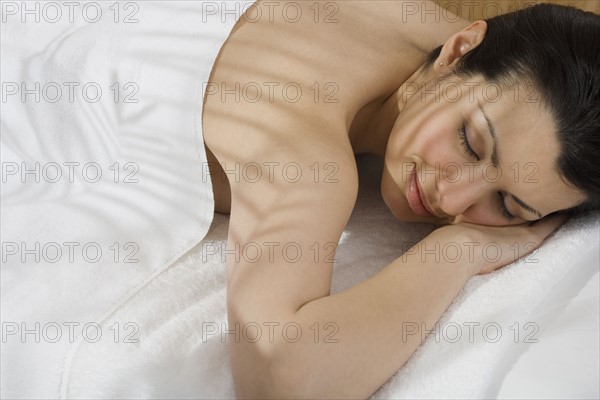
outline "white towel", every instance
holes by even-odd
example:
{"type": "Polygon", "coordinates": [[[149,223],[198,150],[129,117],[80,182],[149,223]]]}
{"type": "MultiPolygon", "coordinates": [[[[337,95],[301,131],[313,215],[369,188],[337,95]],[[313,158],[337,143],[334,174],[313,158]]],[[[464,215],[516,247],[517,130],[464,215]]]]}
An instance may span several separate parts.
{"type": "MultiPolygon", "coordinates": [[[[231,334],[225,335],[226,323],[226,268],[220,251],[226,243],[228,219],[218,215],[207,237],[180,261],[165,271],[108,319],[103,326],[133,322],[139,326],[138,343],[114,343],[112,339],[96,343],[83,342],[73,355],[66,391],[68,397],[125,398],[134,396],[144,398],[232,398],[234,394],[226,343],[235,337],[231,334]]],[[[371,398],[481,398],[498,388],[510,369],[506,364],[508,358],[514,358],[524,352],[525,337],[537,328],[523,325],[528,322],[539,325],[539,331],[527,339],[544,342],[545,321],[530,318],[532,311],[552,294],[553,287],[569,273],[580,287],[598,270],[598,215],[569,222],[535,254],[538,263],[516,262],[489,275],[472,277],[439,322],[443,332],[438,344],[431,335],[405,365],[371,398]],[[462,328],[462,340],[455,341],[456,325],[462,328]],[[473,326],[473,342],[469,343],[467,322],[473,326]],[[496,341],[496,326],[502,330],[502,336],[496,341]],[[519,332],[519,339],[514,343],[515,332],[519,332]],[[489,324],[484,335],[482,327],[489,324]]],[[[433,229],[432,225],[403,223],[395,220],[382,201],[378,185],[381,163],[370,157],[360,157],[361,187],[357,206],[343,236],[334,268],[332,292],[344,290],[373,275],[401,254],[404,243],[418,241],[433,229]]],[[[586,394],[590,397],[597,393],[597,381],[593,378],[595,370],[586,370],[585,390],[577,389],[574,381],[562,392],[586,394]]],[[[578,361],[583,356],[564,353],[562,360],[578,361]]],[[[590,338],[597,337],[597,325],[590,338]]],[[[589,318],[589,312],[579,318],[589,318]]]]}

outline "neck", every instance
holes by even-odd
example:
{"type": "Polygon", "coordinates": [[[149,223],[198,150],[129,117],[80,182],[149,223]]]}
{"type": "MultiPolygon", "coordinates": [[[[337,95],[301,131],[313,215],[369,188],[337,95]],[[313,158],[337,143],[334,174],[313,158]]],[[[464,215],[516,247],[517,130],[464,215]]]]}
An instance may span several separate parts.
{"type": "Polygon", "coordinates": [[[348,133],[351,145],[355,154],[374,154],[384,158],[388,140],[395,122],[406,103],[415,93],[415,87],[421,88],[428,82],[433,79],[432,68],[425,68],[423,64],[419,69],[415,72],[388,96],[377,99],[366,106],[357,114],[348,133]]]}
{"type": "MultiPolygon", "coordinates": [[[[414,61],[421,59],[438,45],[442,44],[452,35],[468,26],[470,22],[461,18],[422,21],[423,13],[406,14],[404,8],[409,3],[400,1],[382,1],[374,8],[371,3],[351,2],[345,3],[357,8],[368,7],[357,11],[357,25],[364,24],[364,15],[369,15],[373,9],[377,10],[379,29],[373,30],[371,25],[361,34],[366,37],[376,31],[381,36],[376,38],[369,37],[369,43],[378,43],[373,48],[361,49],[362,55],[371,50],[373,57],[364,57],[373,61],[369,66],[371,72],[376,65],[377,74],[368,74],[368,81],[359,79],[365,66],[357,61],[343,63],[348,66],[343,70],[352,77],[353,82],[362,82],[360,86],[348,85],[356,100],[350,103],[346,110],[345,119],[351,146],[355,154],[369,153],[384,156],[389,136],[396,120],[408,99],[413,95],[415,83],[419,88],[434,77],[432,68],[426,68],[414,61]]],[[[433,2],[423,2],[421,11],[428,10],[442,10],[433,2]]]]}

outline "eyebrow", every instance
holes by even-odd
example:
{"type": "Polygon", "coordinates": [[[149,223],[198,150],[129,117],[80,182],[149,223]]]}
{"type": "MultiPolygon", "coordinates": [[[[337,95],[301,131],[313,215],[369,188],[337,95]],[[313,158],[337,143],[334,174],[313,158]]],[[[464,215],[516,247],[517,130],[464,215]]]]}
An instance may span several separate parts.
{"type": "MultiPolygon", "coordinates": [[[[485,111],[480,101],[478,101],[478,106],[485,119],[487,124],[488,130],[492,139],[493,145],[491,159],[493,165],[497,170],[499,167],[498,149],[497,138],[497,133],[494,125],[489,117],[485,111]]],[[[543,217],[541,213],[532,207],[528,205],[516,196],[512,194],[510,194],[514,201],[525,210],[538,216],[539,219],[543,217]]]]}
{"type": "Polygon", "coordinates": [[[497,170],[499,164],[497,147],[497,136],[495,128],[491,120],[483,108],[482,104],[478,100],[478,106],[485,119],[487,124],[488,130],[491,136],[493,144],[491,159],[493,165],[497,170]]]}

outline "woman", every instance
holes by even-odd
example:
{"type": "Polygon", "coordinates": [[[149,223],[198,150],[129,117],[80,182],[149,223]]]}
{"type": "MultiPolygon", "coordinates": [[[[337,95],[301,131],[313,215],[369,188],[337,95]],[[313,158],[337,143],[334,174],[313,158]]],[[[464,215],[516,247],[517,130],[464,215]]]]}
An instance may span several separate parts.
{"type": "MultiPolygon", "coordinates": [[[[600,205],[600,168],[594,158],[600,144],[600,48],[600,17],[571,8],[540,5],[485,21],[441,20],[420,12],[407,15],[405,2],[339,2],[333,24],[317,23],[310,17],[295,23],[275,12],[273,20],[241,21],[222,50],[211,78],[230,90],[229,95],[207,97],[203,119],[204,139],[212,166],[216,211],[230,213],[228,250],[258,245],[264,255],[251,261],[228,254],[228,325],[255,323],[280,326],[293,322],[306,333],[296,341],[282,340],[280,336],[229,344],[237,396],[284,398],[368,397],[401,367],[421,343],[417,335],[402,340],[403,322],[410,321],[433,326],[471,275],[488,273],[529,253],[566,220],[568,214],[600,205]],[[337,243],[352,211],[358,188],[355,154],[372,153],[386,158],[380,191],[391,212],[400,220],[430,222],[444,225],[370,279],[346,291],[330,295],[332,261],[326,249],[337,243]],[[450,245],[462,250],[453,261],[426,255],[450,245]],[[494,243],[501,253],[492,263],[481,252],[481,244],[494,243]],[[261,87],[278,88],[292,81],[300,96],[274,90],[267,96],[261,87]],[[322,341],[326,327],[335,327],[337,343],[322,341]],[[232,94],[236,83],[246,91],[239,98],[232,94]]],[[[301,3],[302,15],[313,15],[314,3],[301,3]]]]}

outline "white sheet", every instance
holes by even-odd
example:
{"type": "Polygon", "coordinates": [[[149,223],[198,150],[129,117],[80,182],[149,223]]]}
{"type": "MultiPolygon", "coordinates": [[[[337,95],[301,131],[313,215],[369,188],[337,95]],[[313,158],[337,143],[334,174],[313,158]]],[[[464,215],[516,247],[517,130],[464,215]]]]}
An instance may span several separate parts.
{"type": "Polygon", "coordinates": [[[63,363],[73,341],[69,336],[69,323],[77,323],[75,333],[88,323],[93,324],[204,238],[212,220],[214,205],[200,126],[203,95],[215,58],[239,16],[251,2],[158,2],[66,2],[2,2],[2,195],[2,317],[3,327],[1,392],[4,398],[58,397],[63,363]],[[37,173],[21,175],[22,170],[37,168],[37,173]],[[25,329],[35,333],[20,337],[25,329]]]}

